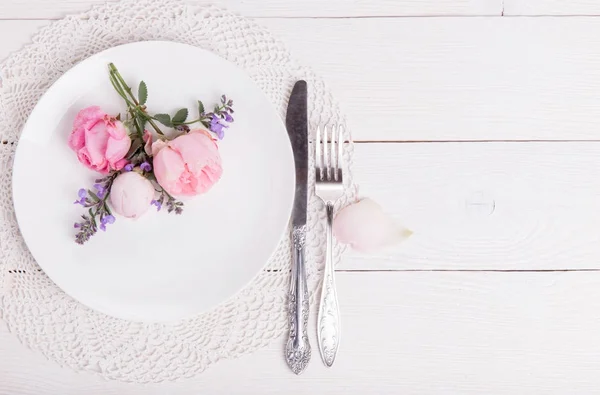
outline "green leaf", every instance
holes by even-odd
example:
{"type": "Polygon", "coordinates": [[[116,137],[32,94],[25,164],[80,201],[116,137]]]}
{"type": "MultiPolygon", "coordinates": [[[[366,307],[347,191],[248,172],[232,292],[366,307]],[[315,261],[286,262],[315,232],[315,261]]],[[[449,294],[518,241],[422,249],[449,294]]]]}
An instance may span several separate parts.
{"type": "Polygon", "coordinates": [[[178,110],[176,114],[173,116],[172,121],[173,124],[182,124],[187,119],[188,115],[188,110],[185,108],[181,108],[183,109],[178,110]]]}
{"type": "Polygon", "coordinates": [[[168,114],[156,114],[154,117],[155,120],[168,127],[172,127],[173,125],[171,118],[168,114]]]}
{"type": "Polygon", "coordinates": [[[89,195],[93,198],[95,202],[99,202],[100,200],[100,199],[95,193],[90,190],[88,190],[89,195]]]}
{"type": "Polygon", "coordinates": [[[145,82],[141,81],[138,88],[138,99],[140,104],[143,105],[146,103],[148,96],[147,86],[145,82]]]}
{"type": "Polygon", "coordinates": [[[199,100],[198,101],[198,107],[199,113],[200,115],[204,114],[205,110],[203,103],[199,100]]]}

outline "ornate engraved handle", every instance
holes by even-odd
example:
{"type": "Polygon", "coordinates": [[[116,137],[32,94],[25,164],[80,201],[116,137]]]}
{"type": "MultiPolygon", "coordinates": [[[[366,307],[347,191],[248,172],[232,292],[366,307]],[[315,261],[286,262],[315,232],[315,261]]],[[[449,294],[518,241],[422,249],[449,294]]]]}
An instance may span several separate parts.
{"type": "Polygon", "coordinates": [[[333,215],[333,203],[329,202],[326,204],[327,216],[327,246],[326,259],[321,296],[321,301],[318,312],[317,327],[318,343],[322,358],[325,364],[329,367],[333,365],[337,352],[340,340],[341,323],[334,274],[333,251],[332,247],[333,241],[332,227],[333,215]]]}
{"type": "Polygon", "coordinates": [[[289,336],[285,350],[285,355],[287,363],[291,370],[296,374],[302,373],[310,360],[311,352],[307,331],[309,311],[309,303],[308,290],[306,278],[304,254],[306,233],[306,226],[295,227],[293,231],[293,253],[292,272],[289,299],[289,308],[288,315],[289,325],[289,336]]]}

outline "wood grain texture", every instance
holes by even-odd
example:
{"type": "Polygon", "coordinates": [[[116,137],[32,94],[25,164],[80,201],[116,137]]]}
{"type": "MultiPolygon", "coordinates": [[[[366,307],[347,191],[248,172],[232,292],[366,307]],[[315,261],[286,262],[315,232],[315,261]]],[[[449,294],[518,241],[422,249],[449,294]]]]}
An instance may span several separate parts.
{"type": "Polygon", "coordinates": [[[531,270],[600,269],[600,181],[600,142],[575,142],[569,143],[540,142],[536,143],[431,143],[355,144],[354,177],[360,188],[360,195],[373,198],[400,223],[414,231],[410,239],[388,250],[367,256],[349,252],[338,269],[349,270],[531,270]]]}
{"type": "MultiPolygon", "coordinates": [[[[344,332],[334,368],[326,369],[315,354],[308,368],[300,377],[291,374],[282,357],[283,340],[277,341],[267,348],[237,360],[223,361],[193,379],[155,385],[139,385],[103,380],[90,373],[76,373],[47,361],[37,353],[24,349],[12,335],[0,329],[0,395],[25,395],[56,394],[66,395],[205,394],[344,394],[462,394],[597,394],[600,380],[597,372],[597,359],[600,349],[600,279],[600,273],[569,272],[565,273],[342,273],[337,277],[344,332]]],[[[315,345],[313,315],[311,335],[315,345]]]]}
{"type": "Polygon", "coordinates": [[[597,111],[600,106],[600,52],[599,25],[594,18],[407,18],[402,19],[383,19],[337,20],[324,23],[314,20],[262,21],[277,35],[285,39],[295,54],[306,64],[310,64],[329,81],[347,112],[356,140],[521,140],[600,139],[600,118],[597,111]],[[295,31],[305,32],[300,38],[295,31]]]}
{"type": "Polygon", "coordinates": [[[531,16],[542,15],[570,16],[583,15],[600,15],[600,2],[593,0],[571,0],[567,1],[555,0],[504,0],[504,16],[519,15],[533,15],[531,16]]]}
{"type": "MultiPolygon", "coordinates": [[[[348,116],[355,140],[447,141],[452,140],[577,140],[600,139],[600,54],[600,26],[594,18],[362,18],[356,19],[265,19],[260,22],[285,41],[302,63],[312,66],[328,82],[348,116]]],[[[11,40],[0,40],[0,58],[29,40],[43,22],[17,23],[0,21],[0,31],[10,32],[11,40]]]]}
{"type": "MultiPolygon", "coordinates": [[[[249,17],[262,18],[283,17],[290,18],[307,17],[311,18],[330,17],[398,16],[491,15],[500,15],[502,8],[502,0],[351,0],[331,0],[324,2],[320,0],[263,0],[259,1],[251,0],[194,0],[195,4],[207,3],[227,7],[236,12],[249,17]]],[[[104,4],[106,0],[3,0],[0,4],[0,19],[57,19],[69,14],[82,12],[88,9],[93,5],[104,4]]]]}

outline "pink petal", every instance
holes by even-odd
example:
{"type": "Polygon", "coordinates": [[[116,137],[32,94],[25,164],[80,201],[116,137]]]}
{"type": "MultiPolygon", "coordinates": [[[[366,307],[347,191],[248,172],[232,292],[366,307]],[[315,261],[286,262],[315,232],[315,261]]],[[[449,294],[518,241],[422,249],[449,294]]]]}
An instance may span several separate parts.
{"type": "Polygon", "coordinates": [[[158,182],[166,191],[172,195],[180,195],[184,188],[179,177],[187,170],[181,155],[176,151],[169,147],[166,147],[157,152],[153,160],[154,173],[158,182]]]}
{"type": "Polygon", "coordinates": [[[123,169],[129,162],[127,159],[122,159],[112,164],[113,170],[117,170],[118,171],[123,169]]]}
{"type": "Polygon", "coordinates": [[[412,233],[411,231],[398,225],[389,217],[385,214],[380,206],[372,200],[367,198],[346,207],[339,212],[334,220],[333,227],[333,231],[338,241],[344,244],[349,244],[353,249],[363,252],[371,252],[400,242],[409,237],[412,233]]]}
{"type": "Polygon", "coordinates": [[[85,129],[83,128],[74,128],[71,133],[68,140],[68,144],[71,149],[75,151],[79,150],[85,146],[85,129]]]}
{"type": "Polygon", "coordinates": [[[74,121],[73,129],[81,129],[79,128],[87,129],[91,129],[95,124],[101,120],[103,120],[106,115],[99,106],[90,106],[79,111],[74,121]]]}
{"type": "Polygon", "coordinates": [[[168,142],[159,139],[152,144],[151,150],[152,156],[156,156],[157,155],[159,151],[168,146],[168,142]]]}
{"type": "Polygon", "coordinates": [[[109,163],[114,164],[118,161],[122,160],[127,154],[131,146],[131,140],[128,136],[121,139],[115,139],[111,137],[108,139],[106,149],[105,156],[109,163]]]}
{"type": "Polygon", "coordinates": [[[122,139],[127,137],[128,139],[128,133],[127,129],[123,123],[123,122],[117,120],[113,120],[115,121],[107,122],[105,120],[106,127],[106,131],[109,135],[111,137],[114,139],[122,139]]]}
{"type": "Polygon", "coordinates": [[[105,160],[105,154],[108,140],[108,136],[105,132],[105,126],[103,122],[96,123],[90,130],[86,130],[85,135],[85,147],[87,148],[91,163],[93,165],[99,164],[105,160]]]}
{"type": "Polygon", "coordinates": [[[68,140],[68,144],[70,148],[76,151],[84,147],[85,143],[85,132],[93,127],[102,120],[105,114],[98,106],[93,106],[81,110],[77,115],[73,123],[73,128],[68,140]]]}
{"type": "Polygon", "coordinates": [[[91,164],[91,159],[88,152],[86,148],[82,148],[77,152],[78,158],[79,161],[86,166],[91,168],[92,162],[91,164]]]}
{"type": "Polygon", "coordinates": [[[143,135],[143,141],[145,142],[144,149],[147,155],[152,156],[152,134],[148,130],[144,130],[143,135]]]}
{"type": "Polygon", "coordinates": [[[209,160],[219,156],[218,151],[211,138],[199,133],[190,133],[178,137],[169,143],[169,146],[180,153],[184,161],[188,166],[190,171],[197,175],[199,175],[202,169],[205,167],[209,160]]]}
{"type": "Polygon", "coordinates": [[[109,173],[110,169],[109,164],[106,160],[102,159],[99,163],[92,163],[92,161],[87,148],[84,147],[77,152],[78,160],[87,167],[91,169],[99,172],[104,174],[109,173]]]}
{"type": "Polygon", "coordinates": [[[181,155],[189,171],[193,173],[197,180],[194,186],[195,191],[189,194],[202,194],[209,190],[220,178],[222,174],[221,158],[218,149],[217,145],[209,134],[200,130],[196,130],[179,137],[169,143],[169,146],[178,151],[181,155]]]}

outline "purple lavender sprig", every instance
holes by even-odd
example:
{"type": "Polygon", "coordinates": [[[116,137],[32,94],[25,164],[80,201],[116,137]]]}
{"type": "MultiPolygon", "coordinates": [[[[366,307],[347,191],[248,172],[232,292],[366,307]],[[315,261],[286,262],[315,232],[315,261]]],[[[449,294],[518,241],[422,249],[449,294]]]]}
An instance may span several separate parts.
{"type": "Polygon", "coordinates": [[[230,124],[234,122],[233,113],[233,100],[227,98],[226,95],[221,95],[220,104],[214,106],[214,112],[206,112],[204,105],[201,101],[198,101],[199,118],[191,121],[186,121],[189,112],[186,108],[181,109],[171,117],[169,114],[157,114],[151,117],[166,126],[172,127],[182,132],[187,132],[191,129],[187,126],[196,123],[200,123],[216,135],[220,140],[224,138],[225,130],[229,128],[230,124]]]}
{"type": "Polygon", "coordinates": [[[163,189],[161,187],[160,193],[160,197],[156,200],[152,200],[151,204],[156,207],[157,211],[161,211],[164,205],[169,213],[173,213],[177,215],[181,215],[183,211],[184,203],[177,200],[169,194],[163,189]]]}
{"type": "Polygon", "coordinates": [[[154,183],[156,192],[160,194],[159,198],[151,201],[152,206],[156,207],[156,211],[161,211],[165,206],[168,213],[173,213],[179,215],[183,213],[184,203],[176,199],[172,196],[165,190],[162,187],[157,181],[153,173],[149,173],[145,175],[148,179],[154,183]]]}
{"type": "Polygon", "coordinates": [[[175,199],[163,190],[160,197],[156,200],[152,200],[151,205],[155,206],[157,211],[161,211],[165,205],[168,213],[174,213],[178,215],[182,214],[183,210],[184,203],[175,199]]]}
{"type": "Polygon", "coordinates": [[[79,199],[73,203],[78,204],[88,209],[88,213],[82,216],[82,221],[74,224],[74,228],[78,230],[75,239],[76,243],[83,244],[88,241],[91,237],[97,233],[98,229],[106,232],[106,226],[115,222],[115,218],[112,214],[107,202],[113,182],[119,172],[114,172],[104,178],[96,180],[94,187],[95,192],[90,189],[80,189],[78,192],[79,199]]]}
{"type": "Polygon", "coordinates": [[[221,105],[215,105],[213,112],[205,114],[205,117],[209,120],[202,120],[201,123],[210,130],[217,135],[220,140],[223,140],[225,131],[234,120],[232,115],[234,112],[233,107],[233,100],[227,98],[226,95],[221,95],[221,105]]]}

